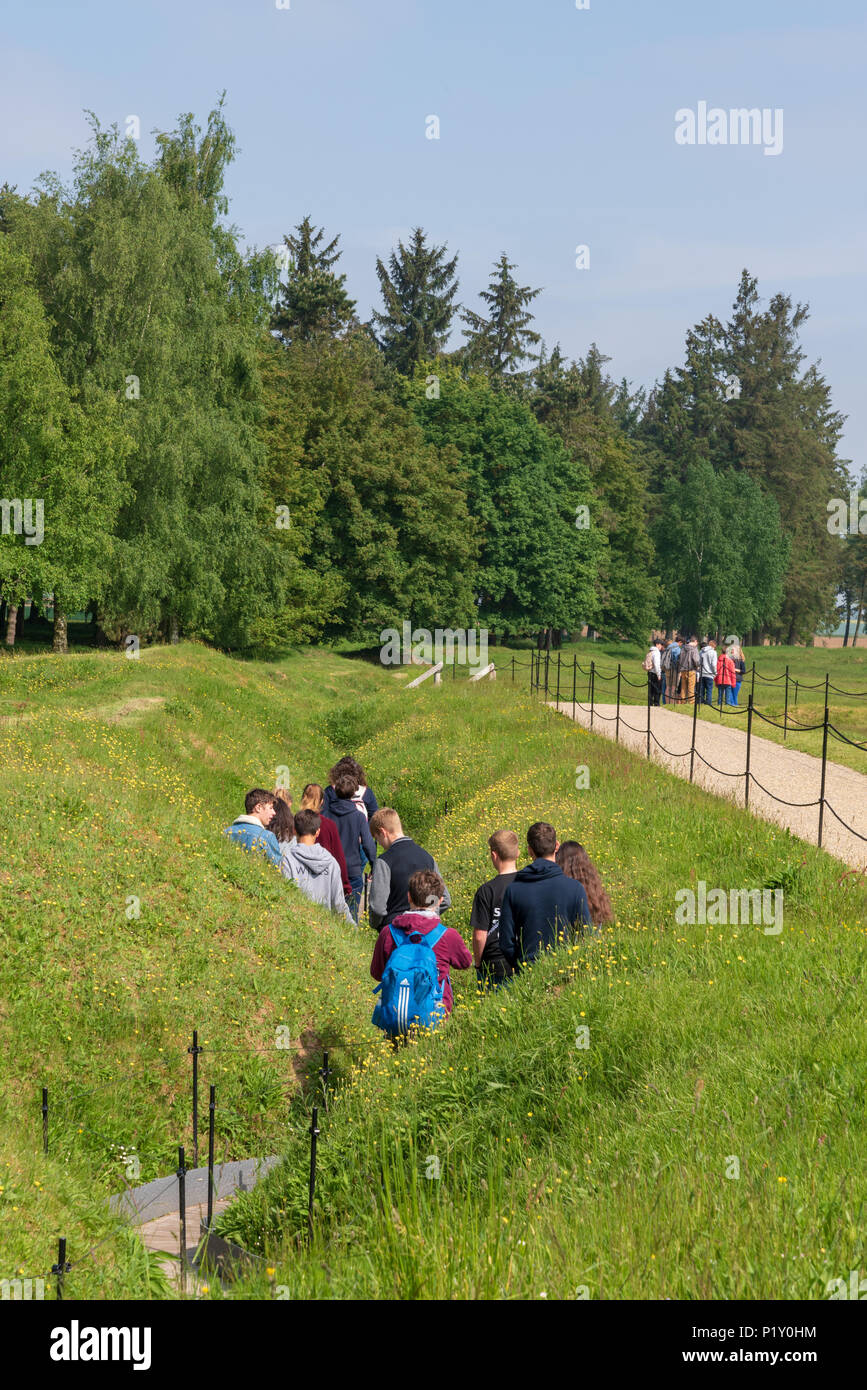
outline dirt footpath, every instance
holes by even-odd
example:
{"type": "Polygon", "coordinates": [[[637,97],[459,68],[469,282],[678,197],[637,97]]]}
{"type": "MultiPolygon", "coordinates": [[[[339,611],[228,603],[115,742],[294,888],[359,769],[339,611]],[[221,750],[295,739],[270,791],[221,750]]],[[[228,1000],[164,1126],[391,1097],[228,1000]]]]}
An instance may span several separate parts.
{"type": "MultiPolygon", "coordinates": [[[[794,806],[780,804],[774,797],[794,803],[819,803],[821,782],[821,759],[774,743],[752,732],[751,742],[749,808],[753,813],[788,828],[794,834],[811,843],[817,844],[819,804],[794,806]]],[[[867,775],[828,761],[826,771],[823,848],[856,869],[867,867],[867,775]]],[[[744,731],[698,719],[696,726],[696,753],[693,782],[718,795],[726,796],[743,806],[747,739],[744,731]]],[[[663,707],[651,708],[651,759],[688,780],[693,716],[663,707]]],[[[647,709],[641,705],[620,706],[620,743],[646,756],[647,738],[647,709]]],[[[592,731],[615,739],[617,708],[612,704],[595,704],[592,731]]],[[[585,727],[591,728],[590,708],[562,701],[549,704],[585,727]]]]}

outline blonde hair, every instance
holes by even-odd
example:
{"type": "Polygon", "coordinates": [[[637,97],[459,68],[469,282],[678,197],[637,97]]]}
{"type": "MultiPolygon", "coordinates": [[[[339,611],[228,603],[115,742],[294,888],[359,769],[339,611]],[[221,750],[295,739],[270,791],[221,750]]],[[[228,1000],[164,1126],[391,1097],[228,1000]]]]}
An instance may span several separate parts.
{"type": "Polygon", "coordinates": [[[392,834],[400,834],[404,831],[398,813],[392,808],[384,807],[378,809],[370,819],[370,829],[371,835],[375,836],[383,829],[392,834]]]}
{"type": "Polygon", "coordinates": [[[324,792],[321,784],[311,783],[307,783],[304,788],[299,806],[299,810],[311,809],[318,812],[323,804],[324,798],[324,792]]]}
{"type": "Polygon", "coordinates": [[[488,840],[489,848],[496,853],[501,860],[510,861],[516,860],[519,852],[519,840],[517,834],[513,831],[506,829],[493,833],[488,840]]]}

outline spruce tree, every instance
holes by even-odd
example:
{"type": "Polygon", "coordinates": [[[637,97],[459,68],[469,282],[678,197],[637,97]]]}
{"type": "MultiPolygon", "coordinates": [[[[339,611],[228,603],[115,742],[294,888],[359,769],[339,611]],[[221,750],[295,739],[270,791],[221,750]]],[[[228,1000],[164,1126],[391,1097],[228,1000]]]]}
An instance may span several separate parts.
{"type": "Polygon", "coordinates": [[[355,303],[344,290],[346,275],[336,273],[334,268],[342,253],[337,250],[339,235],[323,246],[324,228],[315,228],[308,214],[295,229],[295,233],[284,237],[284,245],[290,258],[285,281],[281,288],[271,324],[285,342],[308,341],[320,335],[336,337],[355,321],[355,303]]]}
{"type": "Polygon", "coordinates": [[[485,317],[465,308],[461,315],[469,328],[463,332],[466,339],[464,355],[468,368],[485,371],[495,384],[501,384],[508,378],[518,375],[522,363],[537,357],[531,350],[540,340],[540,335],[529,327],[534,317],[528,306],[542,290],[519,286],[511,273],[516,268],[503,253],[495,265],[493,276],[487,289],[480,292],[480,297],[488,306],[491,316],[485,317]]]}
{"type": "Polygon", "coordinates": [[[374,311],[371,324],[378,330],[378,341],[386,362],[402,374],[410,375],[419,361],[435,358],[445,345],[457,306],[454,301],[458,290],[456,271],[458,256],[446,260],[446,246],[429,246],[422,228],[414,228],[409,247],[399,241],[396,251],[391,252],[388,269],[378,257],[376,267],[384,305],[384,312],[374,311]]]}

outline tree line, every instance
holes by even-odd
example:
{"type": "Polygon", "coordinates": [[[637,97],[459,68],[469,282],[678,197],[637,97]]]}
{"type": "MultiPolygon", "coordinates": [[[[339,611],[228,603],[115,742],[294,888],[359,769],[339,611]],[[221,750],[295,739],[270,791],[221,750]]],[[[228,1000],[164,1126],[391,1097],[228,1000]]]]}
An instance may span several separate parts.
{"type": "Polygon", "coordinates": [[[77,156],[69,187],[49,174],[28,195],[0,188],[0,495],[5,500],[0,552],[0,620],[9,646],[20,632],[24,602],[53,607],[56,649],[65,650],[67,614],[91,610],[103,641],[176,639],[181,632],[232,650],[267,653],[318,640],[376,641],[383,626],[484,627],[504,637],[532,633],[549,643],[585,623],[605,635],[643,640],[654,625],[803,639],[832,614],[841,591],[850,605],[864,592],[866,538],[829,533],[827,503],[854,485],[837,451],[843,423],[817,365],[806,366],[797,340],[808,309],[777,293],[763,309],[755,280],[744,270],[728,323],[709,316],[686,334],[685,361],[648,391],[613,380],[595,343],[575,362],[541,342],[532,307],[541,290],[522,285],[505,253],[495,262],[477,312],[461,304],[457,257],[418,228],[375,265],[383,304],[363,323],[339,267],[339,242],[306,216],[284,239],[283,254],[245,249],[228,215],[223,179],[236,150],[221,99],[202,130],[188,113],[158,138],[154,160],[91,115],[91,141],[77,156]],[[15,524],[14,500],[40,499],[45,511],[41,544],[15,524]]]}

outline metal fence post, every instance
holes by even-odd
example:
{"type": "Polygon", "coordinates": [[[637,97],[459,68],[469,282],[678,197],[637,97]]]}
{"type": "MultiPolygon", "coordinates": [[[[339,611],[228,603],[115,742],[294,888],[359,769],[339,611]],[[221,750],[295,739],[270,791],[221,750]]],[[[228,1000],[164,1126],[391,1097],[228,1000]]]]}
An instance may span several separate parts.
{"type": "Polygon", "coordinates": [[[784,715],[784,741],[787,736],[788,700],[789,667],[788,664],[785,669],[785,692],[784,715]]]}
{"type": "Polygon", "coordinates": [[[620,704],[621,694],[621,663],[618,663],[617,672],[617,692],[616,715],[616,742],[619,743],[620,704]]]}
{"type": "Polygon", "coordinates": [[[756,664],[754,660],[752,667],[751,695],[751,699],[755,698],[754,697],[755,686],[756,670],[756,664]]]}
{"type": "Polygon", "coordinates": [[[651,689],[649,676],[648,674],[647,689],[647,719],[646,742],[646,755],[648,760],[650,760],[651,746],[651,689]]]}
{"type": "Polygon", "coordinates": [[[821,781],[819,804],[818,847],[822,848],[823,827],[827,753],[829,714],[827,699],[827,687],[828,679],[826,675],[826,701],[824,710],[822,758],[821,781]]]}
{"type": "Polygon", "coordinates": [[[694,779],[694,763],[695,753],[696,731],[698,712],[698,702],[694,700],[690,757],[690,772],[689,779],[691,784],[694,779]]]}
{"type": "Polygon", "coordinates": [[[560,692],[561,659],[561,652],[558,650],[557,673],[557,680],[556,701],[559,708],[560,692]]]}
{"type": "Polygon", "coordinates": [[[591,716],[590,727],[593,728],[594,716],[595,688],[595,662],[591,660],[590,673],[590,696],[591,716]]]}
{"type": "Polygon", "coordinates": [[[56,1275],[56,1297],[58,1301],[63,1301],[63,1281],[65,1273],[69,1272],[71,1267],[66,1258],[66,1250],[67,1242],[66,1238],[59,1238],[58,1243],[58,1260],[56,1264],[52,1266],[51,1272],[56,1275]]]}
{"type": "Polygon", "coordinates": [[[799,682],[797,678],[795,680],[795,695],[794,704],[797,708],[798,698],[798,694],[799,682]]]}
{"type": "Polygon", "coordinates": [[[192,1055],[193,1063],[192,1086],[192,1115],[193,1123],[192,1127],[194,1166],[198,1166],[198,1054],[205,1049],[198,1047],[197,1030],[193,1030],[193,1045],[186,1050],[192,1055]]]}
{"type": "Polygon", "coordinates": [[[751,747],[751,735],[753,712],[753,696],[751,692],[748,701],[747,745],[746,752],[745,785],[745,808],[749,808],[750,757],[751,747]]]}
{"type": "Polygon", "coordinates": [[[181,1288],[185,1290],[186,1280],[186,1216],[185,1193],[185,1153],[183,1145],[178,1147],[179,1163],[177,1172],[178,1184],[179,1212],[179,1253],[181,1288]]]}
{"type": "Polygon", "coordinates": [[[514,654],[511,659],[511,666],[512,670],[511,673],[512,685],[515,681],[515,659],[514,654]]]}
{"type": "Polygon", "coordinates": [[[44,1154],[48,1155],[48,1088],[42,1087],[42,1105],[41,1109],[42,1115],[43,1137],[43,1150],[44,1154]]]}
{"type": "Polygon", "coordinates": [[[315,1191],[316,1169],[317,1138],[320,1132],[318,1125],[318,1108],[314,1106],[312,1112],[312,1117],[310,1131],[311,1140],[308,1197],[308,1246],[312,1244],[313,1230],[313,1212],[315,1191]]]}
{"type": "Polygon", "coordinates": [[[577,672],[577,653],[573,653],[573,679],[572,702],[573,707],[572,714],[574,719],[576,711],[576,694],[577,672]]]}
{"type": "Polygon", "coordinates": [[[214,1149],[215,1127],[215,1085],[211,1084],[209,1092],[209,1132],[208,1155],[208,1187],[207,1210],[207,1227],[210,1231],[213,1213],[214,1187],[214,1149]]]}
{"type": "Polygon", "coordinates": [[[549,679],[550,657],[550,650],[546,649],[545,658],[545,683],[544,692],[547,699],[549,691],[549,679]]]}
{"type": "Polygon", "coordinates": [[[319,1073],[320,1078],[323,1086],[324,1106],[327,1114],[328,1110],[328,1080],[331,1074],[331,1070],[328,1065],[328,1052],[324,1050],[323,1057],[323,1065],[319,1073]]]}

